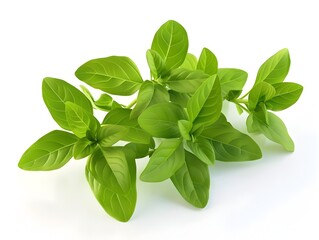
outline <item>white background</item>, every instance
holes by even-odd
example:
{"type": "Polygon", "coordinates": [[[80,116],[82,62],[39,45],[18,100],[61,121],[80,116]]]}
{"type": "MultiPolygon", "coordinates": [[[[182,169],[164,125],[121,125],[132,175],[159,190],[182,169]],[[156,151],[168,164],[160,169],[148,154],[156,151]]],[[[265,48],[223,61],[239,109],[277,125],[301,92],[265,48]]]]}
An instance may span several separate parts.
{"type": "MultiPolygon", "coordinates": [[[[318,159],[318,104],[318,30],[319,16],[315,0],[291,1],[272,0],[262,1],[204,1],[200,0],[186,1],[119,1],[59,1],[12,0],[0,2],[0,52],[1,114],[0,207],[0,239],[192,239],[196,238],[227,239],[319,239],[318,226],[319,206],[318,159]],[[206,209],[198,210],[185,203],[169,181],[156,184],[138,182],[138,201],[135,213],[128,223],[117,222],[106,214],[98,204],[90,190],[84,175],[85,160],[71,162],[61,170],[50,172],[28,172],[18,169],[17,164],[24,150],[42,135],[58,127],[52,119],[42,100],[41,85],[43,77],[49,76],[64,79],[78,87],[81,83],[74,76],[74,72],[81,64],[90,59],[112,55],[127,55],[137,63],[144,77],[148,77],[145,58],[145,52],[150,46],[154,34],[158,27],[169,19],[177,20],[187,29],[190,41],[190,52],[199,55],[202,47],[209,47],[219,59],[220,67],[234,67],[243,69],[249,72],[248,88],[253,82],[260,64],[275,52],[285,47],[289,48],[292,62],[287,81],[295,81],[306,87],[299,102],[291,108],[279,114],[285,122],[296,145],[295,153],[286,153],[278,146],[267,141],[262,137],[255,137],[262,147],[264,155],[262,160],[245,163],[218,163],[211,171],[211,197],[206,209]]],[[[231,114],[230,118],[236,127],[244,130],[244,117],[231,114]]],[[[142,161],[137,164],[140,172],[146,162],[142,161]]],[[[128,98],[117,98],[124,103],[129,102],[128,98]]],[[[235,111],[230,105],[229,111],[235,111]]]]}

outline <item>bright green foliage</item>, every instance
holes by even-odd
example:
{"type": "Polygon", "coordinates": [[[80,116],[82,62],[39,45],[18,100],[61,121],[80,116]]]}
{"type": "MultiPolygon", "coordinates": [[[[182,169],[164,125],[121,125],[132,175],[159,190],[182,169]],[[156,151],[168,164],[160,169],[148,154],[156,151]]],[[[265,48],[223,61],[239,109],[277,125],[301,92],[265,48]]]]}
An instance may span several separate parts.
{"type": "Polygon", "coordinates": [[[136,65],[130,58],[121,56],[111,56],[111,57],[95,59],[89,61],[80,66],[75,73],[76,77],[94,88],[96,88],[111,94],[120,95],[130,95],[136,92],[139,88],[143,80],[136,65]]]}
{"type": "Polygon", "coordinates": [[[187,54],[188,46],[188,38],[186,30],[180,24],[173,20],[169,20],[159,28],[154,37],[152,44],[151,49],[155,51],[162,57],[165,67],[169,70],[179,67],[184,61],[187,54]]]}
{"type": "Polygon", "coordinates": [[[162,142],[152,155],[148,164],[142,173],[140,177],[142,181],[151,182],[158,182],[163,181],[171,177],[183,164],[185,156],[182,141],[181,139],[167,139],[162,142]]]}
{"type": "Polygon", "coordinates": [[[43,99],[54,120],[58,123],[61,128],[68,130],[70,130],[69,124],[66,118],[65,107],[66,102],[71,102],[81,107],[87,111],[93,113],[92,107],[89,100],[85,96],[83,93],[68,83],[62,80],[54,78],[44,78],[42,85],[42,93],[43,99]]]}
{"type": "Polygon", "coordinates": [[[289,71],[290,65],[290,58],[288,50],[286,48],[279,51],[262,64],[258,71],[256,79],[256,84],[263,81],[271,84],[283,82],[287,75],[289,71]]]}
{"type": "Polygon", "coordinates": [[[204,208],[207,204],[209,196],[210,178],[208,166],[204,163],[199,160],[196,156],[189,152],[185,150],[185,158],[184,163],[181,168],[177,171],[175,173],[171,178],[172,181],[176,188],[185,200],[194,206],[200,208],[204,208]]]}
{"type": "Polygon", "coordinates": [[[90,86],[101,91],[96,99],[86,86],[81,86],[82,92],[65,81],[54,78],[44,78],[42,86],[42,93],[44,102],[52,116],[59,126],[69,132],[57,130],[50,132],[39,139],[25,151],[18,164],[21,169],[36,171],[54,170],[63,166],[72,158],[77,159],[88,158],[85,170],[87,180],[98,202],[109,215],[120,221],[127,222],[134,213],[137,198],[136,181],[136,159],[148,157],[149,160],[141,171],[140,180],[147,182],[160,182],[170,179],[182,197],[194,207],[203,208],[207,205],[209,197],[210,179],[209,167],[214,165],[215,161],[234,162],[257,160],[262,157],[261,149],[253,138],[233,127],[222,112],[223,100],[234,103],[239,113],[247,116],[246,125],[249,133],[262,134],[270,140],[283,146],[286,151],[294,151],[294,144],[283,121],[271,111],[281,111],[295,104],[301,95],[303,87],[297,83],[283,82],[288,73],[290,65],[290,57],[287,49],[282,49],[263,63],[258,71],[255,83],[248,93],[241,95],[248,76],[247,72],[234,68],[218,68],[218,59],[208,48],[204,48],[198,57],[188,52],[188,38],[185,28],[175,21],[171,20],[163,24],[155,34],[151,47],[145,54],[150,74],[149,79],[143,79],[136,65],[130,58],[123,56],[112,56],[90,60],[78,68],[75,73],[76,77],[90,86]],[[134,94],[136,98],[127,105],[122,104],[115,95],[129,96],[134,94]],[[93,109],[103,111],[105,116],[101,124],[94,115],[93,109]]]}
{"type": "Polygon", "coordinates": [[[28,148],[22,156],[19,163],[19,167],[25,170],[31,170],[35,171],[42,170],[40,171],[54,170],[60,168],[66,164],[72,157],[73,151],[73,147],[78,138],[72,134],[59,130],[55,130],[45,135],[38,140],[32,145],[28,148]]]}

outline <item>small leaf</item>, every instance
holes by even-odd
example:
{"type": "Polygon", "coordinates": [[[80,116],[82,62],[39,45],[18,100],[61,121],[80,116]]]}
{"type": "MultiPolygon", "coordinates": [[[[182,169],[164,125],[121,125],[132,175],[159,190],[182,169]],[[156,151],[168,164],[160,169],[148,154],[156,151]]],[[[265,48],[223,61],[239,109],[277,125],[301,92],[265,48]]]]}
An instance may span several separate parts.
{"type": "Polygon", "coordinates": [[[254,119],[254,114],[252,113],[250,113],[246,120],[246,124],[247,130],[249,133],[259,133],[260,131],[258,127],[257,127],[255,123],[254,125],[253,117],[254,119]]]}
{"type": "Polygon", "coordinates": [[[128,133],[129,129],[124,126],[111,124],[104,124],[100,129],[98,133],[98,142],[100,146],[105,147],[109,147],[113,145],[124,138],[126,138],[124,136],[128,133]]]}
{"type": "Polygon", "coordinates": [[[161,56],[155,51],[151,49],[148,49],[146,53],[147,62],[151,72],[151,75],[156,79],[158,79],[161,75],[165,75],[166,72],[164,62],[161,56]]]}
{"type": "Polygon", "coordinates": [[[143,80],[136,65],[130,58],[121,56],[111,56],[111,57],[95,59],[89,61],[80,66],[75,73],[76,77],[89,85],[94,88],[96,88],[111,94],[120,95],[125,95],[123,96],[131,95],[136,92],[139,88],[143,80]]]}
{"type": "Polygon", "coordinates": [[[202,131],[201,136],[208,139],[212,141],[216,156],[216,159],[222,161],[242,161],[255,160],[261,158],[262,156],[261,150],[257,144],[252,138],[247,135],[242,133],[236,129],[232,127],[230,123],[226,119],[224,115],[220,115],[220,118],[213,125],[206,128],[202,131]]]}
{"type": "Polygon", "coordinates": [[[171,89],[178,92],[183,93],[194,93],[198,88],[209,76],[201,71],[193,71],[182,69],[175,69],[171,71],[170,75],[167,80],[166,83],[169,87],[171,89]]]}
{"type": "Polygon", "coordinates": [[[283,82],[289,71],[290,65],[290,58],[288,49],[284,48],[272,56],[266,61],[262,64],[258,71],[255,84],[259,83],[263,81],[271,84],[283,82]]]}
{"type": "Polygon", "coordinates": [[[219,68],[218,71],[218,75],[221,87],[222,94],[223,98],[226,98],[230,91],[236,90],[237,91],[241,91],[245,84],[247,80],[248,76],[247,72],[244,71],[239,69],[229,68],[219,68]]]}
{"type": "Polygon", "coordinates": [[[131,117],[133,118],[137,118],[142,112],[150,106],[158,103],[165,102],[169,102],[169,95],[166,89],[162,86],[158,84],[155,84],[149,81],[145,81],[141,86],[137,99],[136,105],[135,106],[131,113],[131,117]]]}
{"type": "Polygon", "coordinates": [[[275,88],[271,85],[265,82],[261,82],[257,84],[250,90],[248,101],[249,106],[248,104],[250,110],[254,110],[260,102],[265,102],[270,99],[274,96],[276,92],[275,88]]]}
{"type": "Polygon", "coordinates": [[[253,115],[253,123],[254,129],[257,128],[262,133],[269,139],[272,141],[277,143],[283,146],[287,151],[292,152],[294,151],[294,143],[290,136],[284,123],[279,117],[274,114],[270,112],[268,112],[268,124],[262,122],[257,118],[253,115]]]}
{"type": "Polygon", "coordinates": [[[216,57],[209,49],[205,48],[203,48],[203,49],[200,56],[198,61],[197,68],[198,70],[202,70],[205,73],[209,75],[212,75],[217,74],[218,66],[218,62],[216,57]]]}
{"type": "Polygon", "coordinates": [[[183,198],[188,202],[194,206],[200,208],[204,208],[207,204],[209,198],[210,178],[208,166],[197,158],[196,156],[189,152],[185,150],[185,158],[184,165],[178,170],[176,172],[171,178],[171,180],[183,198]]]}
{"type": "Polygon", "coordinates": [[[188,101],[190,98],[191,97],[190,94],[185,93],[181,93],[171,90],[168,91],[170,97],[170,101],[174,103],[179,104],[181,107],[186,108],[187,106],[188,101]]]}
{"type": "Polygon", "coordinates": [[[194,54],[188,53],[187,53],[186,57],[183,63],[180,67],[180,68],[193,71],[196,70],[197,64],[197,60],[196,56],[192,55],[194,54]]]}
{"type": "Polygon", "coordinates": [[[187,109],[189,116],[190,121],[193,122],[193,128],[192,132],[194,132],[200,128],[208,126],[214,123],[218,119],[221,112],[222,105],[222,101],[220,85],[216,74],[210,77],[201,85],[190,99],[187,105],[187,109]]]}
{"type": "Polygon", "coordinates": [[[128,130],[126,134],[123,136],[121,140],[129,142],[132,142],[142,144],[149,144],[152,140],[151,135],[139,127],[137,120],[137,119],[130,118],[131,113],[132,109],[126,109],[118,108],[109,112],[106,116],[103,121],[103,124],[113,124],[123,126],[128,130]]]}
{"type": "Polygon", "coordinates": [[[83,92],[90,101],[93,107],[96,109],[104,111],[109,111],[116,108],[120,108],[122,107],[121,104],[120,104],[113,100],[113,98],[109,95],[104,93],[103,95],[102,93],[98,100],[95,101],[94,98],[87,88],[84,86],[82,85],[80,86],[83,92]]]}
{"type": "Polygon", "coordinates": [[[25,151],[20,160],[18,166],[22,169],[26,170],[39,171],[45,171],[58,169],[65,165],[72,157],[73,147],[78,138],[74,135],[70,133],[58,130],[55,130],[45,135],[39,139],[25,151]]]}
{"type": "Polygon", "coordinates": [[[86,138],[81,138],[75,143],[73,151],[73,155],[76,160],[84,158],[88,156],[93,153],[96,148],[96,142],[93,142],[86,138]]]}
{"type": "Polygon", "coordinates": [[[192,128],[192,123],[190,121],[186,120],[179,120],[178,122],[178,126],[181,136],[186,140],[191,140],[190,132],[192,128]]]}
{"type": "Polygon", "coordinates": [[[90,113],[85,110],[79,106],[71,102],[66,102],[65,106],[67,107],[65,108],[66,114],[66,118],[68,122],[69,126],[72,131],[77,137],[82,138],[86,136],[88,131],[90,132],[93,137],[95,136],[100,126],[100,125],[97,119],[90,113]]]}
{"type": "Polygon", "coordinates": [[[121,151],[121,148],[116,148],[115,151],[123,153],[115,154],[122,162],[126,161],[126,165],[129,172],[125,172],[125,177],[129,177],[129,190],[124,193],[116,178],[112,169],[111,165],[106,161],[105,157],[100,150],[96,151],[89,159],[86,166],[86,176],[92,190],[95,196],[105,211],[111,216],[115,218],[120,221],[126,222],[130,219],[135,209],[137,196],[136,189],[136,168],[134,159],[127,154],[125,150],[121,151]]]}
{"type": "Polygon", "coordinates": [[[146,131],[154,137],[165,138],[173,138],[180,137],[180,134],[178,126],[178,120],[187,119],[186,113],[183,108],[176,104],[172,103],[160,103],[151,106],[144,111],[138,118],[138,122],[142,129],[146,131]]]}
{"type": "Polygon", "coordinates": [[[198,137],[195,142],[189,141],[187,141],[187,144],[192,152],[197,158],[203,162],[208,165],[214,165],[215,159],[215,153],[211,142],[208,140],[202,137],[198,137]]]}
{"type": "Polygon", "coordinates": [[[93,113],[92,106],[90,102],[82,92],[68,83],[62,80],[54,78],[44,78],[42,85],[42,93],[43,99],[52,117],[57,123],[60,127],[67,130],[71,130],[67,121],[65,111],[65,103],[70,102],[74,103],[91,113],[93,113]]]}
{"type": "Polygon", "coordinates": [[[302,86],[296,83],[288,82],[284,82],[286,83],[281,83],[273,84],[274,89],[275,88],[276,92],[274,96],[266,102],[266,105],[268,109],[275,111],[280,111],[290,107],[291,106],[298,101],[299,98],[303,90],[302,86]]]}
{"type": "Polygon", "coordinates": [[[171,177],[183,164],[185,155],[184,154],[183,144],[181,139],[164,139],[161,143],[150,158],[149,162],[144,170],[141,174],[140,179],[146,182],[160,182],[165,180],[171,177]]]}
{"type": "Polygon", "coordinates": [[[164,64],[167,68],[169,70],[179,67],[183,63],[187,53],[188,47],[188,38],[186,30],[178,22],[171,20],[169,20],[159,28],[155,35],[153,40],[151,49],[155,51],[163,58],[164,64]]]}

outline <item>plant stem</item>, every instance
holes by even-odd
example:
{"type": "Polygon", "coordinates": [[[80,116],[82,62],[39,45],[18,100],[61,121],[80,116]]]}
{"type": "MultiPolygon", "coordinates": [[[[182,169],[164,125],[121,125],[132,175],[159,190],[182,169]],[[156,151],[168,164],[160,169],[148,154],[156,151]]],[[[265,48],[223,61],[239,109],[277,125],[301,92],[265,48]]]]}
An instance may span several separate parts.
{"type": "Polygon", "coordinates": [[[235,99],[234,102],[237,103],[242,103],[247,104],[248,102],[248,100],[247,99],[243,99],[239,98],[241,99],[235,99]]]}
{"type": "Polygon", "coordinates": [[[137,101],[137,99],[135,99],[130,103],[125,107],[125,108],[129,109],[135,105],[137,101]]]}

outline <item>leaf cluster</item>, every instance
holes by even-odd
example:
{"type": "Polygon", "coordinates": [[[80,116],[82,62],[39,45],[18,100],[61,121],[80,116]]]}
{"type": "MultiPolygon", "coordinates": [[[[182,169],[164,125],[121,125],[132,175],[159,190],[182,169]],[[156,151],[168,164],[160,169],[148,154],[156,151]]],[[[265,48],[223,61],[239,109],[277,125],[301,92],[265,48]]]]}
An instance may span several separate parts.
{"type": "Polygon", "coordinates": [[[209,198],[210,179],[209,166],[213,166],[216,160],[228,162],[249,161],[259,159],[263,156],[260,148],[250,135],[241,132],[233,127],[222,112],[223,100],[234,103],[240,113],[247,112],[247,129],[249,133],[260,133],[272,141],[282,145],[288,151],[294,151],[294,144],[282,120],[272,112],[287,109],[297,101],[304,89],[298,83],[284,82],[290,68],[290,57],[287,49],[282,49],[262,64],[258,72],[255,83],[248,93],[242,95],[242,90],[247,80],[248,75],[245,71],[234,68],[219,68],[217,58],[211,50],[204,48],[198,57],[188,52],[188,38],[186,30],[178,22],[170,20],[161,26],[155,34],[151,47],[145,54],[150,71],[149,79],[143,78],[134,62],[126,56],[113,56],[90,60],[79,67],[75,73],[77,78],[91,87],[102,91],[101,96],[96,99],[85,86],[81,86],[81,91],[63,80],[48,77],[43,80],[42,89],[43,99],[52,117],[63,130],[55,130],[43,136],[27,149],[19,161],[19,167],[25,170],[44,171],[59,169],[72,158],[77,159],[87,158],[85,173],[89,184],[97,200],[108,214],[120,221],[129,221],[134,211],[137,197],[136,184],[136,159],[149,157],[149,161],[139,177],[144,182],[158,182],[170,180],[184,199],[195,207],[202,208],[206,206],[209,198]],[[137,92],[137,98],[126,106],[113,100],[114,95],[129,96],[137,92]],[[106,112],[104,120],[100,121],[93,114],[94,109],[106,112]]]}

